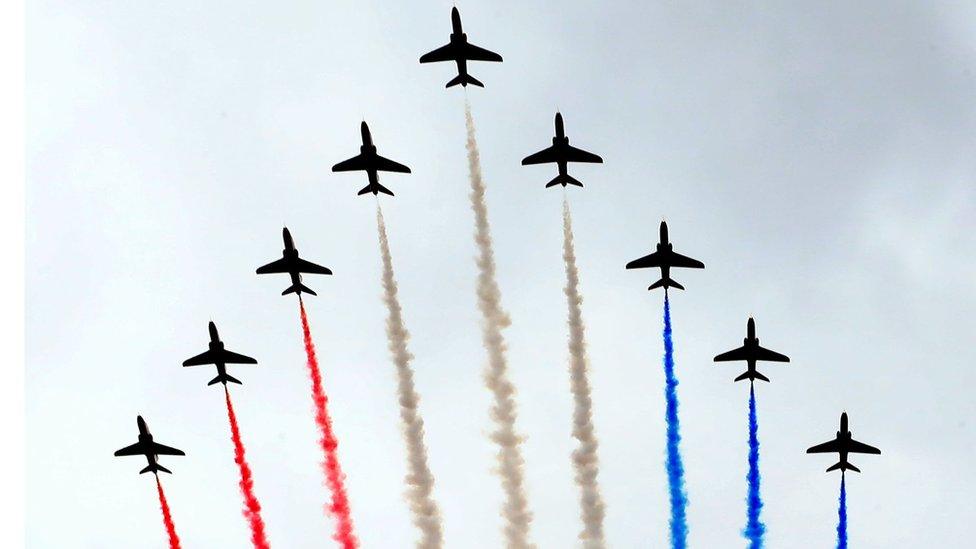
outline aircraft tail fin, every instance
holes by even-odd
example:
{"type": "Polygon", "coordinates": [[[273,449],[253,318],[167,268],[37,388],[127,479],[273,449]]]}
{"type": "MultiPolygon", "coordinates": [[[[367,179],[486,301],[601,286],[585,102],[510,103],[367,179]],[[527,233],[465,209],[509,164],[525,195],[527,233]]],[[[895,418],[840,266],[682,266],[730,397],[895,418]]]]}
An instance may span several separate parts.
{"type": "Polygon", "coordinates": [[[546,186],[546,188],[561,184],[565,187],[568,184],[583,187],[583,185],[581,182],[567,174],[568,175],[558,175],[549,182],[546,186]]]}
{"type": "Polygon", "coordinates": [[[484,88],[484,84],[473,77],[469,74],[465,74],[463,75],[459,75],[447,83],[446,88],[449,88],[458,85],[466,86],[469,84],[484,88]]]}
{"type": "Polygon", "coordinates": [[[167,473],[172,474],[172,472],[159,464],[155,463],[156,464],[151,464],[141,470],[140,475],[145,473],[150,472],[156,473],[161,471],[167,473]]]}
{"type": "Polygon", "coordinates": [[[238,384],[242,384],[242,382],[235,378],[225,373],[224,375],[219,375],[211,380],[208,384],[208,386],[221,382],[225,383],[229,382],[238,384]]]}
{"type": "Polygon", "coordinates": [[[748,371],[736,377],[734,381],[736,382],[747,379],[758,379],[763,381],[770,382],[768,378],[762,374],[758,372],[754,372],[750,375],[750,371],[748,371]]]}
{"type": "Polygon", "coordinates": [[[357,194],[360,195],[371,193],[377,194],[377,191],[394,197],[394,193],[387,188],[383,186],[376,182],[374,190],[374,185],[370,184],[361,189],[357,194]]]}
{"type": "Polygon", "coordinates": [[[302,292],[307,293],[314,296],[317,295],[316,292],[305,286],[299,282],[294,284],[281,293],[283,295],[287,295],[291,293],[296,293],[300,295],[302,292]]]}
{"type": "Polygon", "coordinates": [[[666,291],[668,287],[672,287],[683,290],[685,289],[684,287],[669,277],[661,279],[648,287],[648,290],[651,290],[662,287],[663,287],[666,291]]]}

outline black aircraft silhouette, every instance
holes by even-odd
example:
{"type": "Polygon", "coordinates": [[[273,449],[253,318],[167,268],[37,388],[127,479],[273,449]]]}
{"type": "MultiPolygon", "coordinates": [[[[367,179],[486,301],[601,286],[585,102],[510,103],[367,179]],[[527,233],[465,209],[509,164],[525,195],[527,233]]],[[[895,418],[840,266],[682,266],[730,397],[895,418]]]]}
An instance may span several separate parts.
{"type": "Polygon", "coordinates": [[[178,449],[167,446],[154,442],[152,434],[149,431],[145,422],[141,416],[137,416],[137,423],[139,431],[138,442],[119,450],[114,453],[116,457],[121,456],[144,455],[148,461],[148,465],[140,471],[140,474],[151,472],[156,474],[160,471],[172,474],[172,472],[159,464],[157,461],[159,455],[168,455],[185,456],[184,452],[178,449]]]}
{"type": "Polygon", "coordinates": [[[839,453],[839,462],[825,470],[828,472],[839,469],[843,472],[848,469],[857,472],[861,471],[846,460],[849,453],[856,453],[880,455],[881,451],[877,448],[871,446],[852,439],[851,433],[848,429],[848,417],[846,412],[841,414],[840,423],[840,429],[837,433],[835,439],[812,447],[807,449],[806,453],[839,453]]]}
{"type": "Polygon", "coordinates": [[[737,361],[747,361],[747,371],[735,378],[736,382],[742,380],[749,379],[751,383],[756,379],[770,382],[768,378],[756,371],[756,361],[790,362],[789,357],[771,350],[759,346],[759,340],[755,335],[755,324],[754,319],[750,317],[747,323],[747,337],[743,340],[744,345],[733,350],[718,355],[714,358],[714,362],[737,361]]]}
{"type": "Polygon", "coordinates": [[[420,63],[426,63],[448,61],[453,61],[457,63],[458,76],[446,83],[447,88],[460,84],[465,87],[470,84],[484,88],[484,84],[467,73],[467,60],[479,61],[502,62],[502,57],[496,53],[469,43],[466,35],[462,30],[461,20],[458,10],[455,6],[452,10],[452,21],[453,31],[450,37],[450,42],[446,45],[436,49],[420,57],[420,63]]]}
{"type": "Polygon", "coordinates": [[[603,163],[602,158],[595,154],[570,146],[568,137],[565,136],[563,120],[561,115],[558,111],[555,116],[555,136],[552,140],[553,145],[529,156],[522,160],[522,166],[546,163],[557,163],[558,169],[558,175],[547,184],[546,188],[560,184],[565,187],[569,184],[583,187],[582,183],[567,174],[567,162],[603,163]]]}
{"type": "Polygon", "coordinates": [[[666,223],[662,221],[660,227],[660,242],[653,253],[630,262],[626,265],[626,269],[661,268],[661,279],[648,287],[649,291],[663,286],[666,293],[669,286],[684,290],[683,286],[670,278],[669,273],[671,267],[688,268],[704,268],[704,264],[699,261],[674,252],[672,244],[668,240],[668,231],[666,223]]]}
{"type": "Polygon", "coordinates": [[[218,332],[215,323],[211,321],[209,325],[210,341],[208,350],[183,362],[183,367],[214,364],[217,369],[217,376],[209,382],[208,386],[220,382],[226,386],[227,382],[242,384],[239,380],[227,374],[225,364],[258,364],[255,359],[225,349],[224,344],[219,338],[218,332]]]}
{"type": "Polygon", "coordinates": [[[303,292],[313,295],[318,294],[301,283],[301,273],[329,275],[333,274],[331,270],[300,258],[288,228],[283,228],[284,249],[282,253],[282,258],[256,269],[256,274],[287,273],[291,276],[292,285],[281,293],[285,295],[295,293],[299,295],[303,292]]]}
{"type": "Polygon", "coordinates": [[[361,125],[362,146],[360,154],[337,164],[331,168],[333,172],[357,171],[366,171],[368,176],[369,184],[358,192],[358,196],[371,192],[376,195],[380,192],[393,196],[393,192],[378,183],[377,171],[384,171],[404,173],[411,173],[410,168],[406,166],[376,154],[376,148],[373,144],[369,128],[364,120],[361,125]]]}

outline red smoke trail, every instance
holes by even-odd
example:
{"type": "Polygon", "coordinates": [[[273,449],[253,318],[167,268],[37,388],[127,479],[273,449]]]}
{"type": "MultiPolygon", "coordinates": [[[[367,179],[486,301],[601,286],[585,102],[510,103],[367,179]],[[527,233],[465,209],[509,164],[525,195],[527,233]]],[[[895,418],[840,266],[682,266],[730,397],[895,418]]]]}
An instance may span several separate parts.
{"type": "Polygon", "coordinates": [[[170,549],[180,549],[180,542],[176,532],[174,523],[171,515],[169,506],[158,476],[156,476],[157,491],[163,515],[163,520],[168,534],[170,549]]]}
{"type": "Polygon", "coordinates": [[[253,482],[251,470],[245,458],[245,450],[240,435],[238,424],[229,393],[225,384],[225,397],[235,454],[235,460],[240,470],[240,479],[239,484],[245,503],[243,514],[248,521],[251,531],[252,544],[258,549],[266,549],[270,547],[265,534],[265,526],[260,513],[261,507],[253,491],[253,482]]]}
{"type": "Polygon", "coordinates": [[[322,464],[326,479],[326,483],[332,494],[332,501],[327,507],[328,511],[337,518],[336,531],[333,537],[345,549],[355,549],[358,545],[358,540],[354,535],[349,503],[344,482],[345,476],[342,472],[337,455],[337,440],[333,431],[332,422],[327,409],[328,399],[322,387],[322,380],[303,302],[300,299],[300,309],[307,363],[312,383],[312,394],[316,412],[316,422],[321,432],[320,444],[326,458],[322,464]]]}

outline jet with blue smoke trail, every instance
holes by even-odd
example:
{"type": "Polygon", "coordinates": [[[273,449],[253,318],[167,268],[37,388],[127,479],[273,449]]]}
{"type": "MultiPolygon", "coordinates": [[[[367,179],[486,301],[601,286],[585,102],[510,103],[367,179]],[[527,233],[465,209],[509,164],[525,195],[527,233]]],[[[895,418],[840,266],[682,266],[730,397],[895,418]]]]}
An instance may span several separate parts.
{"type": "Polygon", "coordinates": [[[673,287],[684,290],[682,285],[669,277],[671,267],[704,269],[704,264],[697,260],[684,256],[673,251],[673,244],[669,242],[666,222],[662,221],[660,227],[660,241],[657,245],[655,252],[630,262],[626,265],[626,269],[661,268],[661,279],[648,287],[649,291],[663,286],[666,294],[669,287],[673,287]]]}
{"type": "Polygon", "coordinates": [[[856,453],[880,455],[881,453],[880,449],[874,447],[860,442],[853,439],[851,433],[848,428],[848,417],[846,412],[841,414],[840,423],[840,430],[837,431],[835,439],[812,447],[806,450],[807,453],[839,453],[839,462],[825,470],[828,472],[839,469],[843,472],[849,470],[860,472],[859,469],[847,461],[847,457],[849,453],[856,453]]]}
{"type": "Polygon", "coordinates": [[[752,383],[756,378],[767,382],[771,381],[767,377],[756,371],[756,361],[789,362],[789,357],[771,350],[761,347],[756,333],[754,319],[750,317],[747,323],[747,336],[743,341],[743,346],[718,355],[714,358],[714,362],[737,361],[747,361],[747,371],[735,378],[735,382],[747,379],[752,383]]]}

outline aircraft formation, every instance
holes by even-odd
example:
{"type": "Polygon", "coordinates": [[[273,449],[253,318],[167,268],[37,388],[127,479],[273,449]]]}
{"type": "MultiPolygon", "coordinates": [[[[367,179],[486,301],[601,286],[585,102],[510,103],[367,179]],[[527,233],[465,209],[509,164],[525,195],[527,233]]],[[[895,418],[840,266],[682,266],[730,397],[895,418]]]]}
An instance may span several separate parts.
{"type": "MultiPolygon", "coordinates": [[[[423,64],[450,61],[456,63],[457,75],[447,82],[446,88],[471,85],[484,88],[484,84],[468,72],[468,61],[501,62],[502,58],[499,54],[471,43],[463,30],[459,10],[455,6],[451,12],[452,31],[448,43],[421,56],[419,62],[423,64]]],[[[522,158],[521,165],[556,164],[557,174],[544,186],[583,187],[583,183],[568,173],[569,163],[603,163],[599,155],[570,145],[561,112],[555,113],[552,145],[522,158]]],[[[409,166],[379,155],[368,125],[364,120],[360,127],[361,144],[359,154],[333,165],[332,172],[364,171],[368,183],[356,193],[394,196],[394,192],[379,182],[379,172],[411,174],[409,166]]],[[[660,269],[660,277],[648,287],[649,291],[662,288],[666,297],[670,288],[685,290],[684,286],[672,278],[672,269],[704,269],[705,263],[674,251],[667,223],[662,221],[659,227],[659,240],[654,251],[625,264],[625,269],[660,269]]],[[[282,228],[283,247],[280,258],[256,269],[256,274],[288,274],[291,283],[280,295],[318,295],[302,281],[305,274],[332,275],[331,269],[301,258],[288,228],[282,228]]],[[[790,363],[789,356],[760,346],[754,318],[748,317],[744,345],[714,356],[714,362],[746,362],[746,371],[734,378],[734,382],[749,380],[751,387],[756,380],[770,382],[770,378],[757,370],[757,362],[790,363]]],[[[220,338],[215,322],[210,320],[208,349],[184,361],[183,367],[210,365],[216,367],[216,375],[207,385],[243,383],[227,372],[228,365],[253,365],[258,363],[254,358],[227,349],[220,338]]],[[[880,449],[853,439],[848,426],[848,414],[844,411],[840,417],[840,426],[834,439],[811,447],[805,451],[810,454],[825,453],[838,453],[838,461],[825,471],[861,471],[847,460],[851,453],[880,454],[880,449]]],[[[138,473],[172,473],[158,461],[160,456],[186,456],[182,450],[156,442],[141,414],[137,419],[138,441],[115,452],[115,456],[144,456],[148,464],[138,473]]]]}

